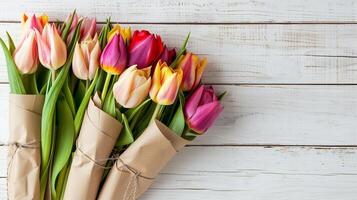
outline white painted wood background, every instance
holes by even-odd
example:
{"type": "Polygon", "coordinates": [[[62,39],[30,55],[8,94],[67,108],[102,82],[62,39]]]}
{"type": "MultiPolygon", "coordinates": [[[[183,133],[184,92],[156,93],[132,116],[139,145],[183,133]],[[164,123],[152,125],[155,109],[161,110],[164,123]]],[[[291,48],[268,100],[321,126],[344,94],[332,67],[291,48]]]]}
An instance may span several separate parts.
{"type": "MultiPolygon", "coordinates": [[[[202,200],[258,200],[262,199],[281,200],[289,199],[298,200],[357,200],[357,2],[353,0],[200,0],[176,0],[164,1],[158,0],[116,1],[82,0],[78,1],[68,0],[34,1],[2,0],[0,4],[0,36],[4,36],[6,29],[18,39],[20,14],[24,12],[49,14],[52,20],[58,19],[63,20],[67,14],[75,8],[80,14],[95,16],[99,22],[103,22],[107,16],[112,16],[113,21],[131,25],[134,29],[145,28],[162,35],[165,42],[170,46],[179,46],[186,33],[191,31],[189,49],[209,58],[209,65],[204,76],[204,82],[215,85],[220,91],[228,90],[228,95],[224,102],[226,109],[217,123],[208,133],[200,138],[178,155],[160,175],[157,181],[142,199],[147,200],[202,200]]],[[[4,59],[1,52],[0,61],[0,143],[6,143],[8,131],[8,87],[4,59]]],[[[0,146],[0,199],[6,199],[6,148],[0,146]]]]}

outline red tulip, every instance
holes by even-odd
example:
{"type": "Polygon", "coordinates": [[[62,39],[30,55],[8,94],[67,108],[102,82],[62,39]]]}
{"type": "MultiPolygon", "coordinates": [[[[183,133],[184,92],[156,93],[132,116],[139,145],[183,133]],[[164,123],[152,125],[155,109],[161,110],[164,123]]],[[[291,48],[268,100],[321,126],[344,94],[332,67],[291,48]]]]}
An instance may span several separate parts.
{"type": "Polygon", "coordinates": [[[141,30],[143,31],[135,31],[133,35],[132,40],[129,46],[128,53],[129,51],[129,66],[136,64],[139,69],[145,68],[151,65],[156,61],[158,60],[163,51],[163,44],[160,36],[152,34],[145,30],[141,30]]]}
{"type": "Polygon", "coordinates": [[[211,87],[206,88],[202,85],[196,89],[192,95],[187,99],[184,109],[185,118],[186,118],[189,128],[200,134],[206,132],[212,125],[219,115],[223,110],[223,107],[214,92],[214,89],[211,87]]]}

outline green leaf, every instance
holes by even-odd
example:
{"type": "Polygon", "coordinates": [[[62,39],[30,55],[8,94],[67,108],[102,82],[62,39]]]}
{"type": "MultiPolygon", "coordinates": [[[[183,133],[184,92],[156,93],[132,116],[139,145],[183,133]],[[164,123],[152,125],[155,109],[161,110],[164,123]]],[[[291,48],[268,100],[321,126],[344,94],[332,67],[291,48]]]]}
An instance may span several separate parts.
{"type": "Polygon", "coordinates": [[[116,116],[116,112],[115,101],[114,95],[112,91],[112,87],[109,89],[111,89],[109,93],[107,95],[105,99],[103,107],[103,111],[110,115],[110,116],[114,117],[116,116]]]}
{"type": "MultiPolygon", "coordinates": [[[[49,163],[50,163],[52,153],[51,151],[53,136],[54,135],[53,128],[54,115],[55,111],[55,106],[59,95],[65,82],[72,63],[73,55],[74,51],[74,47],[72,46],[71,50],[66,62],[60,71],[56,79],[52,85],[48,85],[49,88],[46,94],[41,121],[41,198],[43,200],[47,184],[49,163]]],[[[76,28],[74,36],[72,40],[76,42],[79,38],[79,33],[81,22],[79,22],[76,28]]]]}
{"type": "Polygon", "coordinates": [[[76,111],[75,109],[75,105],[72,93],[71,92],[69,86],[69,81],[68,77],[67,77],[62,89],[63,92],[66,100],[72,113],[72,116],[75,116],[76,111]]]}
{"type": "Polygon", "coordinates": [[[143,102],[138,106],[134,108],[128,109],[125,113],[125,114],[127,117],[128,121],[131,121],[135,115],[136,116],[139,112],[141,112],[146,105],[151,102],[151,99],[150,98],[148,99],[143,102]]]}
{"type": "Polygon", "coordinates": [[[180,59],[181,55],[183,55],[185,53],[187,44],[190,37],[190,32],[189,32],[185,39],[185,40],[180,50],[175,59],[172,63],[171,66],[172,68],[176,68],[177,65],[180,59]]]}
{"type": "Polygon", "coordinates": [[[180,89],[178,96],[179,96],[179,102],[180,102],[175,114],[170,124],[169,123],[169,128],[173,131],[179,136],[181,136],[184,131],[185,127],[185,119],[183,111],[184,101],[184,95],[180,89]]]}
{"type": "Polygon", "coordinates": [[[95,77],[92,82],[85,94],[78,108],[77,112],[75,116],[74,122],[75,130],[75,138],[77,138],[81,127],[85,112],[86,109],[88,105],[90,99],[95,87],[98,80],[98,69],[95,76],[95,77]]]}
{"type": "Polygon", "coordinates": [[[21,76],[17,69],[17,67],[9,50],[4,42],[2,38],[0,38],[0,43],[4,52],[4,55],[6,59],[7,65],[8,77],[10,85],[10,89],[11,93],[16,94],[26,94],[26,91],[22,81],[21,76]]]}
{"type": "Polygon", "coordinates": [[[226,96],[227,92],[228,91],[225,91],[218,96],[218,100],[220,101],[226,96]]]}
{"type": "Polygon", "coordinates": [[[134,138],[138,138],[141,134],[148,126],[150,122],[152,116],[154,112],[156,107],[156,103],[154,103],[151,99],[151,103],[149,107],[143,115],[144,116],[146,116],[141,119],[140,118],[140,123],[137,124],[133,130],[132,128],[134,138]]]}
{"type": "Polygon", "coordinates": [[[27,94],[37,94],[39,93],[37,87],[36,78],[36,74],[34,73],[32,74],[26,74],[22,75],[22,80],[27,92],[27,94]]]}
{"type": "Polygon", "coordinates": [[[124,127],[121,132],[117,141],[116,146],[120,148],[126,145],[128,145],[134,142],[134,138],[128,122],[128,120],[125,115],[126,114],[122,114],[122,119],[124,127]]]}
{"type": "Polygon", "coordinates": [[[71,18],[67,21],[65,26],[62,32],[62,39],[63,41],[67,41],[67,38],[72,24],[74,16],[76,12],[76,10],[74,10],[70,17],[71,18]]]}
{"type": "Polygon", "coordinates": [[[199,134],[189,131],[187,131],[181,136],[185,139],[191,141],[193,141],[199,134]]]}
{"type": "Polygon", "coordinates": [[[6,30],[6,33],[9,45],[9,50],[11,54],[12,55],[15,50],[15,46],[12,38],[8,32],[6,30]]]}
{"type": "Polygon", "coordinates": [[[74,97],[75,102],[76,106],[77,110],[78,109],[81,103],[84,99],[84,97],[87,91],[86,90],[85,86],[83,82],[79,80],[77,84],[77,87],[74,93],[75,94],[74,97]]]}
{"type": "Polygon", "coordinates": [[[68,104],[64,95],[60,95],[57,101],[56,106],[56,119],[57,123],[56,132],[56,136],[55,145],[53,162],[51,179],[51,183],[52,199],[56,199],[57,194],[56,193],[56,184],[58,176],[62,170],[66,165],[71,154],[74,141],[74,128],[73,117],[72,112],[68,104]]]}

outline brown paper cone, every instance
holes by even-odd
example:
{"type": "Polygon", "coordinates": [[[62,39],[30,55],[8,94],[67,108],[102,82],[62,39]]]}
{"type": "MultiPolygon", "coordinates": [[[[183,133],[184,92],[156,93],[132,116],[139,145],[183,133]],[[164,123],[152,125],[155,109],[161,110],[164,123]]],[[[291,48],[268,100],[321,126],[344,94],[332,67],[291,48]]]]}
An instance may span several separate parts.
{"type": "Polygon", "coordinates": [[[9,117],[9,127],[10,131],[9,140],[8,163],[8,198],[11,200],[19,200],[40,199],[40,169],[41,159],[40,150],[41,116],[44,100],[44,95],[20,95],[10,94],[9,117]]]}
{"type": "Polygon", "coordinates": [[[97,194],[103,173],[106,162],[113,148],[120,133],[122,126],[120,122],[110,116],[97,107],[95,103],[91,99],[86,112],[83,121],[79,136],[77,140],[77,150],[75,151],[69,174],[64,197],[65,200],[92,200],[96,199],[97,194]]]}
{"type": "Polygon", "coordinates": [[[167,127],[159,121],[155,120],[142,134],[119,158],[111,170],[107,178],[99,195],[99,200],[108,200],[113,199],[118,200],[137,199],[148,189],[159,172],[163,169],[176,153],[190,142],[178,136],[167,127]]]}

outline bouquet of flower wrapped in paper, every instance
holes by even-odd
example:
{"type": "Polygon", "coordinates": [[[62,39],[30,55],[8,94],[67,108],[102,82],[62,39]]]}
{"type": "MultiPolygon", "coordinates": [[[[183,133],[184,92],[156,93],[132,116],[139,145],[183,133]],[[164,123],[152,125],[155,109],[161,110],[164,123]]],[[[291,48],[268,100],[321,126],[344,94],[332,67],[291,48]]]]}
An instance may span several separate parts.
{"type": "Polygon", "coordinates": [[[50,23],[46,14],[38,17],[23,15],[21,36],[16,46],[8,33],[8,46],[0,39],[6,59],[11,92],[9,103],[10,114],[9,118],[10,126],[8,169],[8,199],[49,199],[82,200],[100,199],[104,200],[137,199],[149,188],[158,174],[174,155],[199,135],[204,134],[224,109],[220,102],[225,93],[216,96],[214,89],[201,83],[201,79],[207,61],[186,50],[189,34],[176,54],[175,48],[170,49],[162,42],[161,37],[146,30],[135,30],[132,35],[131,28],[112,24],[109,18],[103,26],[97,26],[95,18],[80,17],[74,12],[62,23],[50,23]]]}

